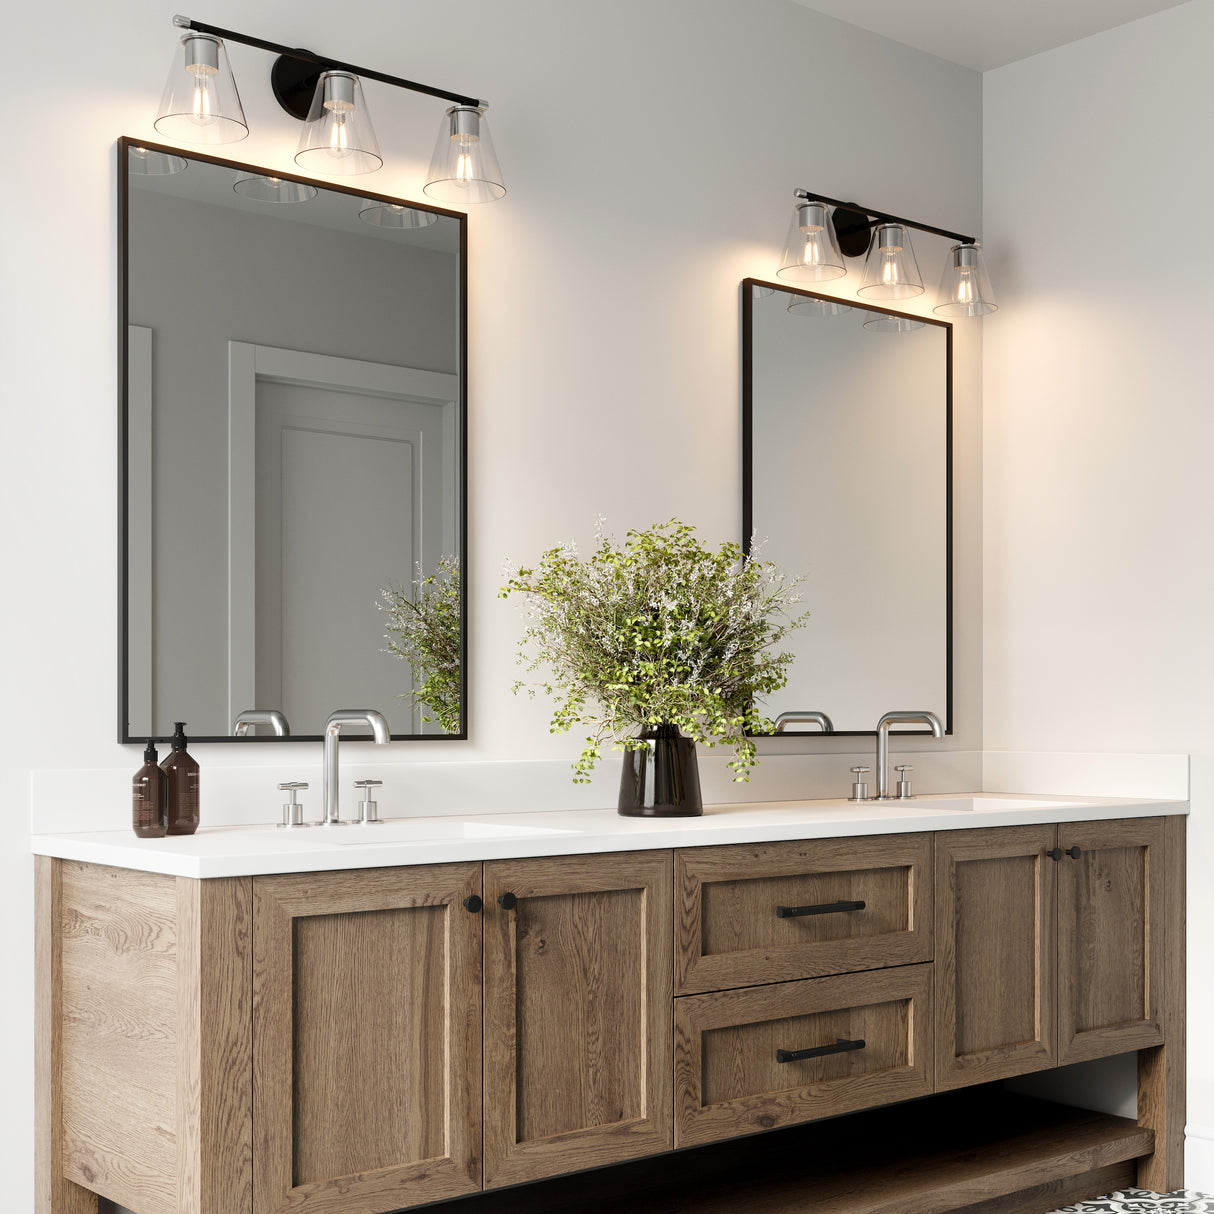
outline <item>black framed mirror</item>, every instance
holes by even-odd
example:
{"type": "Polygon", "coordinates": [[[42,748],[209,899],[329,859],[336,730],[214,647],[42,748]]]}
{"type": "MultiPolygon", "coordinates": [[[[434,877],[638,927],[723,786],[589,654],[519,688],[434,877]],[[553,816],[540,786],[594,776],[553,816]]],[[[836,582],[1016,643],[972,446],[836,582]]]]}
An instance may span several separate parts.
{"type": "Polygon", "coordinates": [[[285,739],[268,724],[246,725],[248,741],[319,740],[328,714],[338,707],[374,707],[386,715],[394,739],[465,738],[466,730],[467,595],[461,574],[467,540],[466,216],[441,208],[125,138],[118,141],[120,475],[119,740],[166,739],[181,719],[193,741],[229,741],[241,712],[274,709],[289,723],[285,739]],[[396,589],[401,619],[427,594],[446,607],[430,620],[440,632],[446,713],[435,712],[429,659],[404,660],[388,646],[393,619],[381,591],[396,589]]]}
{"type": "Polygon", "coordinates": [[[782,712],[823,711],[840,735],[873,734],[880,714],[894,709],[932,710],[952,732],[952,325],[947,322],[749,278],[742,282],[743,543],[749,551],[753,537],[763,543],[763,556],[789,575],[807,575],[801,591],[810,620],[782,644],[795,654],[786,687],[760,707],[774,720],[782,712]]]}

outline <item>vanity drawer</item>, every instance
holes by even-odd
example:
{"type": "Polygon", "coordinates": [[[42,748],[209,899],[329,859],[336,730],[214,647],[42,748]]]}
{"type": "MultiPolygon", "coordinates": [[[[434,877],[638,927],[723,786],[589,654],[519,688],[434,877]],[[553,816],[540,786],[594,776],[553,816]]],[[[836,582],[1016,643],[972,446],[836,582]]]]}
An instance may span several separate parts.
{"type": "Polygon", "coordinates": [[[681,997],[675,1000],[675,1146],[695,1145],[930,1094],[932,1087],[931,963],[877,971],[681,997]]]}
{"type": "Polygon", "coordinates": [[[684,994],[922,962],[932,959],[931,837],[928,833],[683,849],[676,852],[677,943],[676,954],[676,994],[684,994]]]}

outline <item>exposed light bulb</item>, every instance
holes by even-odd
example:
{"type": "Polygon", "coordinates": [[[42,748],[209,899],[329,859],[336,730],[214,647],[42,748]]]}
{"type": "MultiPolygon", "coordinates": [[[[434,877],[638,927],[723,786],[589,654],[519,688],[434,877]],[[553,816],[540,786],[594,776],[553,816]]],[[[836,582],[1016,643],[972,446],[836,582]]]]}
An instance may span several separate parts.
{"type": "Polygon", "coordinates": [[[187,64],[187,70],[194,78],[192,114],[194,122],[200,125],[209,125],[214,121],[217,108],[214,97],[213,79],[217,73],[217,67],[205,62],[187,64]]]}
{"type": "Polygon", "coordinates": [[[954,302],[964,305],[972,305],[976,299],[976,292],[974,278],[974,271],[972,267],[966,266],[958,269],[956,282],[953,293],[954,302]]]}

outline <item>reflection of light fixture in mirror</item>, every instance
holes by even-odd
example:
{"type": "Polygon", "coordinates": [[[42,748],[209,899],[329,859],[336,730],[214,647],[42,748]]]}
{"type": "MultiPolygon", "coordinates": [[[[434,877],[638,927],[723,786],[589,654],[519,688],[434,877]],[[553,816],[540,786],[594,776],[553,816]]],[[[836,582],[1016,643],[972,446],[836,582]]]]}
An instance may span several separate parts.
{"type": "Polygon", "coordinates": [[[188,166],[188,162],[185,158],[153,149],[141,147],[130,147],[128,157],[129,173],[134,176],[153,176],[174,174],[185,170],[188,166]]]}
{"type": "Polygon", "coordinates": [[[348,72],[327,71],[320,74],[295,157],[295,162],[310,171],[330,175],[356,175],[378,170],[383,163],[366,107],[360,81],[348,72]]]}
{"type": "Polygon", "coordinates": [[[783,254],[777,276],[794,281],[819,282],[832,280],[844,276],[846,271],[832,219],[826,206],[815,200],[801,200],[795,206],[783,254]]]}
{"type": "Polygon", "coordinates": [[[933,310],[942,315],[964,317],[980,316],[998,311],[980,247],[976,242],[955,245],[949,252],[940,286],[939,301],[933,310]]]}
{"type": "Polygon", "coordinates": [[[224,45],[218,37],[190,32],[180,39],[181,50],[175,53],[154,125],[159,132],[185,142],[213,145],[232,142],[245,138],[249,132],[224,45]]]}
{"type": "Polygon", "coordinates": [[[858,289],[858,294],[870,299],[893,300],[912,298],[923,293],[924,288],[906,226],[896,223],[879,223],[874,231],[866,260],[863,285],[858,289]]]}
{"type": "Polygon", "coordinates": [[[292,203],[309,201],[317,196],[318,192],[317,188],[309,184],[270,176],[253,175],[241,178],[234,183],[233,190],[242,196],[259,201],[273,203],[292,203]]]}
{"type": "Polygon", "coordinates": [[[864,328],[873,332],[894,333],[908,332],[924,328],[925,322],[911,317],[888,314],[881,314],[864,322],[864,328]]]}
{"type": "Polygon", "coordinates": [[[437,221],[438,217],[435,213],[398,204],[383,202],[369,202],[367,206],[359,212],[359,218],[365,223],[382,228],[401,230],[415,230],[429,226],[437,221]]]}
{"type": "Polygon", "coordinates": [[[460,203],[477,203],[497,200],[505,195],[506,190],[484,114],[485,106],[452,106],[443,118],[423,190],[429,196],[444,201],[460,203]]]}
{"type": "Polygon", "coordinates": [[[803,296],[792,296],[786,310],[791,314],[808,317],[832,317],[844,315],[854,310],[851,306],[837,300],[820,299],[803,296]]]}
{"type": "Polygon", "coordinates": [[[752,287],[752,295],[755,300],[771,297],[775,292],[775,288],[755,283],[752,287]]]}

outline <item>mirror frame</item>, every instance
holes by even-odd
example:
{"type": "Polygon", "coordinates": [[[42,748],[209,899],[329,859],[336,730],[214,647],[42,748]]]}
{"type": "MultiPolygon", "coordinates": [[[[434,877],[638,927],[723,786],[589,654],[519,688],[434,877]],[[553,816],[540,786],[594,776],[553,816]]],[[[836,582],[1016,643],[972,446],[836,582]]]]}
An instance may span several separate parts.
{"type": "MultiPolygon", "coordinates": [[[[460,646],[462,678],[459,733],[390,735],[393,741],[442,742],[468,740],[468,587],[467,564],[468,468],[467,411],[468,390],[467,216],[464,212],[335,183],[269,167],[200,153],[193,150],[125,136],[117,139],[117,292],[118,314],[117,357],[119,425],[118,466],[119,577],[118,582],[118,738],[119,744],[143,743],[147,735],[129,733],[129,587],[129,361],[128,338],[129,308],[129,149],[139,147],[239,171],[247,171],[311,185],[363,199],[406,205],[459,221],[458,305],[459,347],[457,360],[459,441],[457,459],[460,518],[458,530],[461,579],[461,631],[460,646]]],[[[189,742],[278,743],[323,741],[323,734],[293,734],[288,737],[249,735],[238,739],[230,735],[206,735],[189,732],[189,742]]],[[[370,733],[342,733],[351,740],[369,740],[370,733]]],[[[169,742],[170,734],[153,737],[155,742],[169,742]]]]}
{"type": "MultiPolygon", "coordinates": [[[[755,286],[769,288],[780,293],[845,304],[856,309],[908,318],[944,329],[946,338],[945,409],[945,592],[946,614],[945,671],[945,733],[951,735],[954,729],[953,524],[954,475],[953,382],[953,322],[864,303],[859,300],[799,289],[784,283],[747,277],[741,283],[742,469],[742,549],[749,555],[754,530],[753,507],[754,409],[753,389],[754,355],[753,331],[755,286]]],[[[869,730],[838,730],[830,734],[809,731],[797,733],[752,735],[772,738],[875,737],[876,728],[869,730]]],[[[899,736],[931,736],[930,729],[897,730],[899,736]]],[[[922,705],[891,705],[889,710],[922,708],[922,705]]],[[[801,707],[830,712],[829,706],[814,704],[801,707]]]]}

